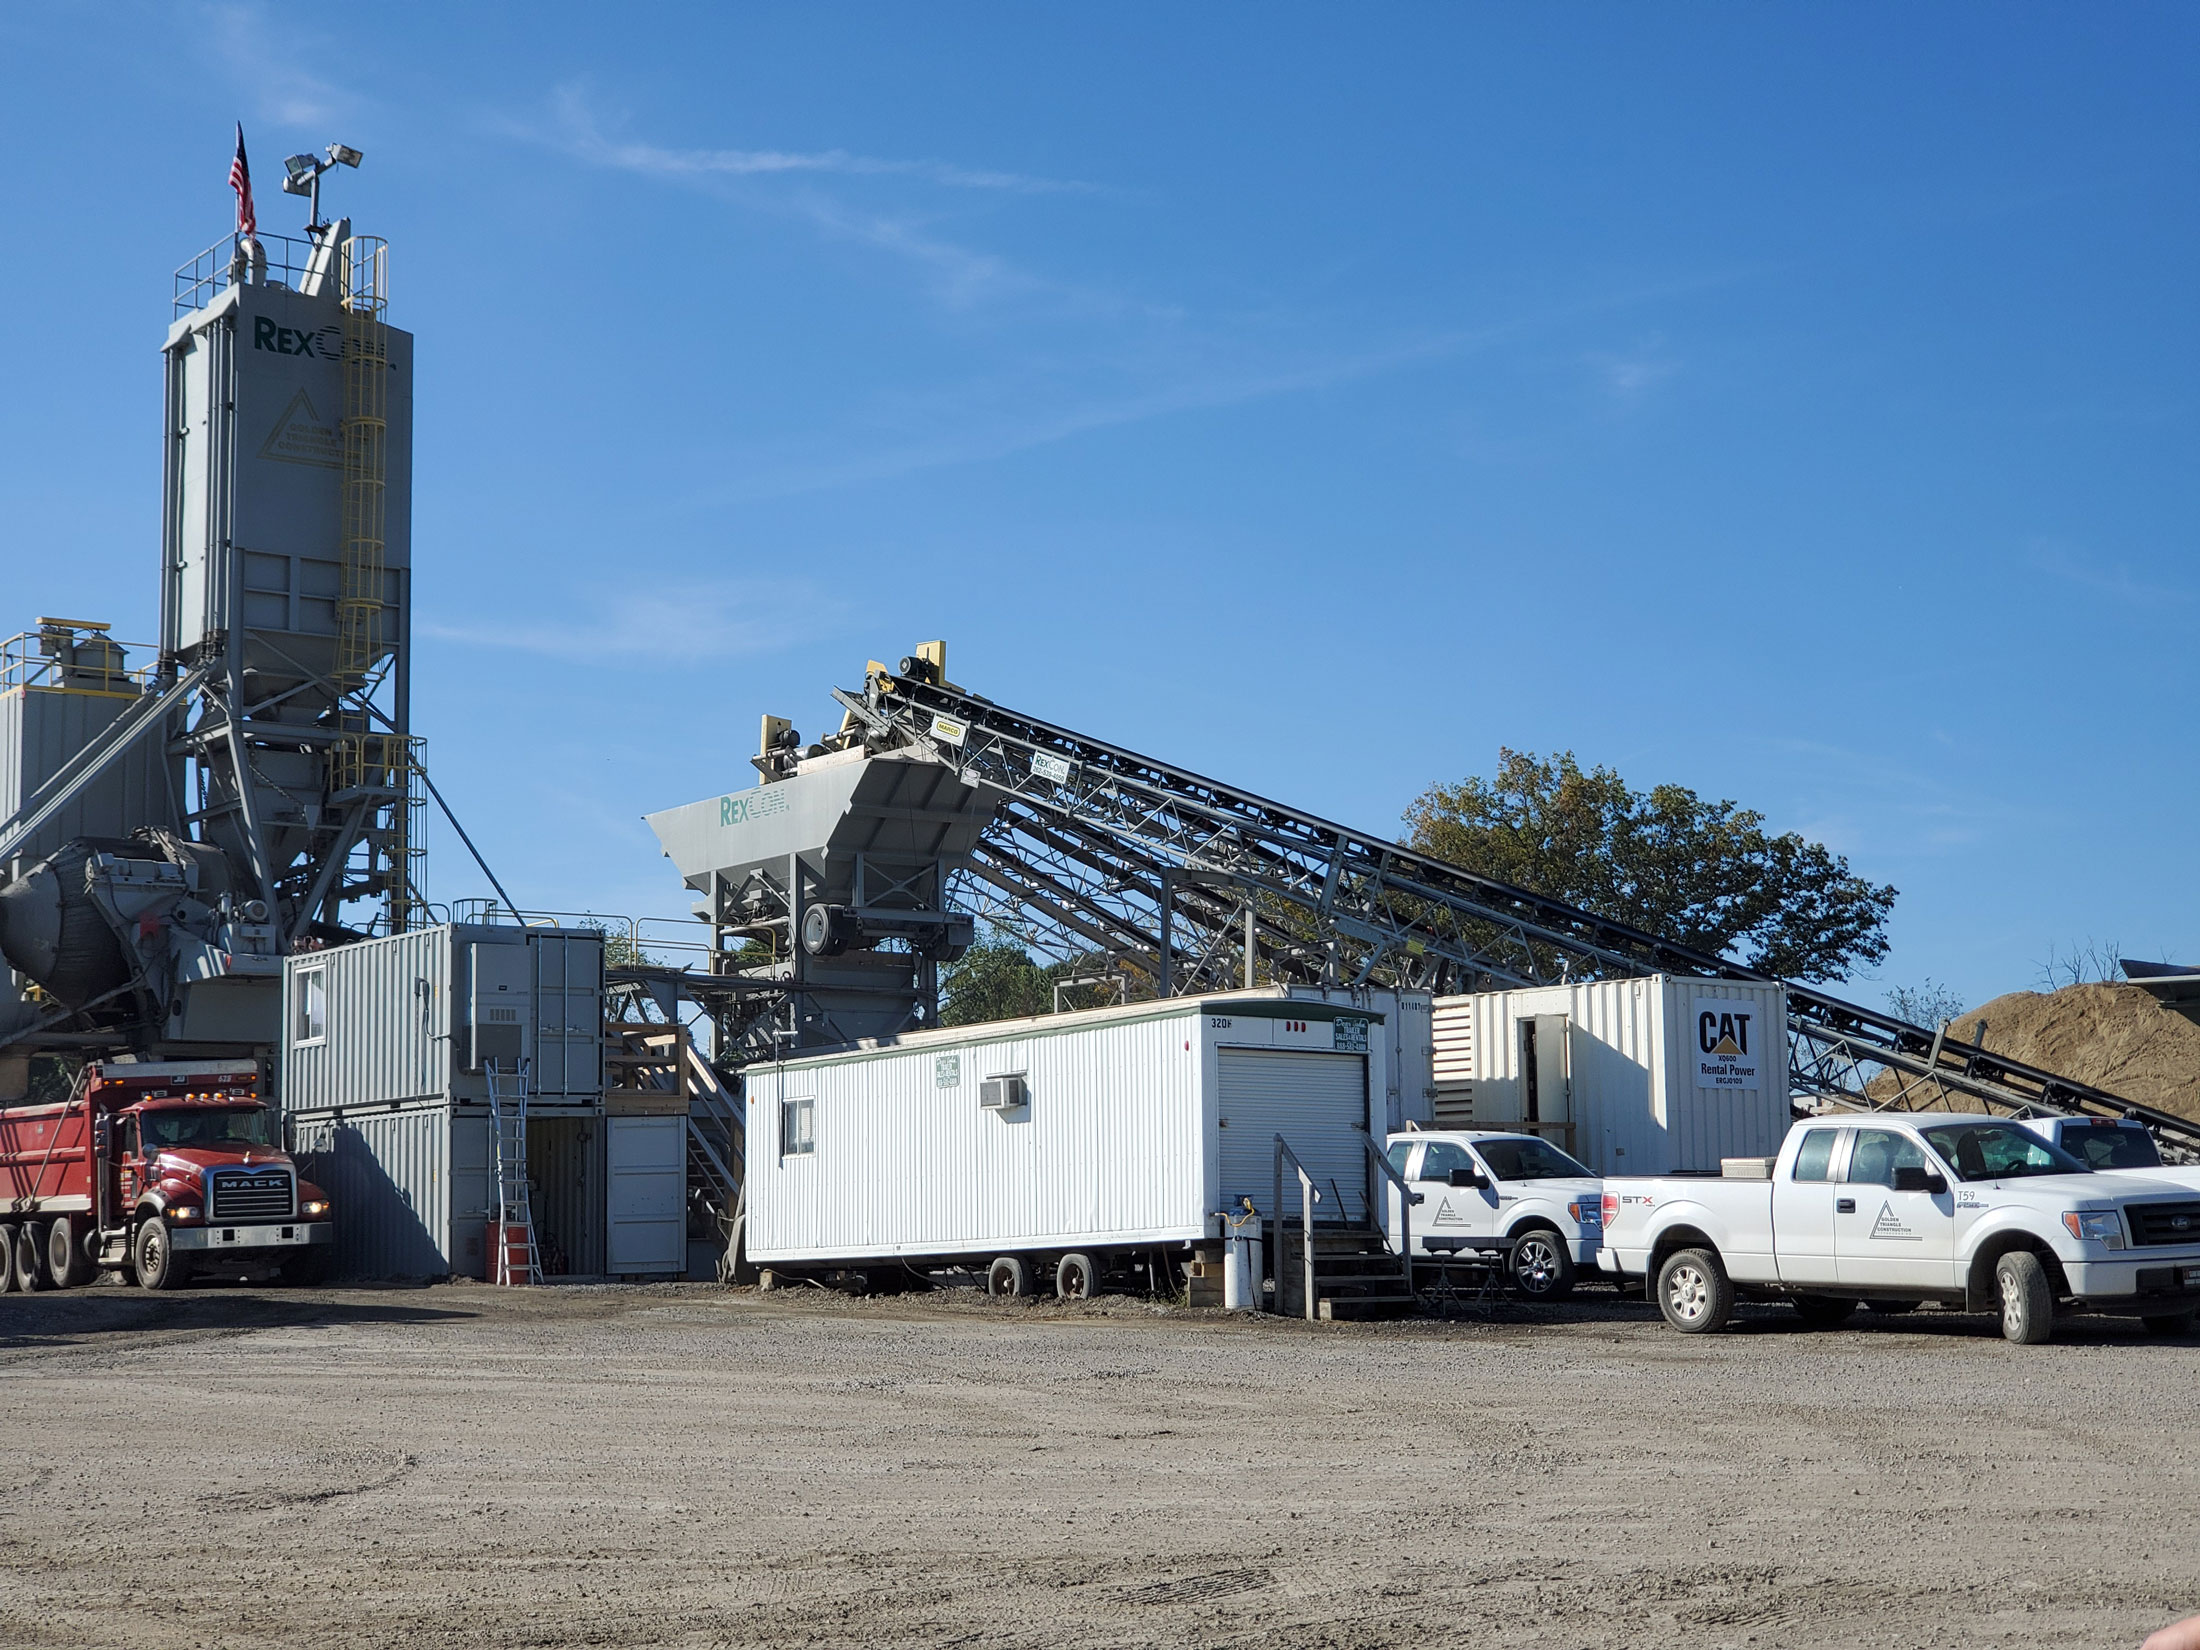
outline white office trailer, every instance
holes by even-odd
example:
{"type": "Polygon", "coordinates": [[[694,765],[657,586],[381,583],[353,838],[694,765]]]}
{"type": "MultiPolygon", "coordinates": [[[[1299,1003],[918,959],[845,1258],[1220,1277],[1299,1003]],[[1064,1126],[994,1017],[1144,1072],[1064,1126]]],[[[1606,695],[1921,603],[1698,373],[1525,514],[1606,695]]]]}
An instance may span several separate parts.
{"type": "Polygon", "coordinates": [[[1436,998],[1432,1012],[1434,1123],[1438,1128],[1508,1128],[1542,1133],[1600,1174],[1718,1173],[1722,1158],[1773,1155],[1790,1124],[1785,992],[1776,984],[1657,975],[1436,998]]]}
{"type": "MultiPolygon", "coordinates": [[[[1281,1134],[1318,1188],[1317,1224],[1363,1227],[1368,1219],[1370,1098],[1388,1091],[1382,1020],[1366,1009],[1269,995],[1179,999],[922,1033],[747,1069],[747,1258],[779,1273],[980,1268],[998,1293],[1022,1293],[1053,1280],[1063,1294],[1222,1236],[1221,1217],[1248,1198],[1264,1216],[1275,1208],[1275,1138],[1281,1134]],[[1057,1275],[1073,1255],[1088,1268],[1084,1279],[1057,1275]]],[[[1299,1181],[1289,1170],[1284,1205],[1297,1218],[1299,1181]]]]}
{"type": "Polygon", "coordinates": [[[1383,1104],[1375,1109],[1375,1134],[1395,1133],[1411,1124],[1431,1126],[1435,1099],[1432,1014],[1434,1000],[1430,993],[1365,987],[1328,987],[1295,984],[1283,993],[1291,999],[1326,1002],[1370,1011],[1382,1017],[1372,1034],[1384,1044],[1383,1104]]]}

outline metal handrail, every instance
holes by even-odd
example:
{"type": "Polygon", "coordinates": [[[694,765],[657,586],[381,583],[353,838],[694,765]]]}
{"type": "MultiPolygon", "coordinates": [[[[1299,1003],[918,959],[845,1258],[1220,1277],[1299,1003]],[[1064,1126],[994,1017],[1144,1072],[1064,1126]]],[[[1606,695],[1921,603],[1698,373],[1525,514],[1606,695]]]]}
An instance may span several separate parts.
{"type": "Polygon", "coordinates": [[[1404,1277],[1409,1300],[1413,1295],[1413,1254],[1411,1246],[1411,1208],[1414,1196],[1399,1170],[1392,1165],[1387,1156],[1375,1143],[1371,1136],[1363,1132],[1360,1138],[1370,1157],[1382,1175],[1398,1188],[1400,1193],[1400,1252],[1404,1265],[1404,1277]]]}
{"type": "Polygon", "coordinates": [[[1317,1321],[1317,1305],[1315,1287],[1315,1253],[1313,1237],[1313,1208],[1321,1196],[1304,1166],[1280,1133],[1274,1135],[1274,1146],[1271,1221],[1273,1226],[1272,1249],[1276,1274],[1275,1310],[1282,1311],[1282,1211],[1283,1163],[1288,1159],[1297,1175],[1301,1189],[1302,1260],[1305,1315],[1308,1321],[1317,1321]]]}

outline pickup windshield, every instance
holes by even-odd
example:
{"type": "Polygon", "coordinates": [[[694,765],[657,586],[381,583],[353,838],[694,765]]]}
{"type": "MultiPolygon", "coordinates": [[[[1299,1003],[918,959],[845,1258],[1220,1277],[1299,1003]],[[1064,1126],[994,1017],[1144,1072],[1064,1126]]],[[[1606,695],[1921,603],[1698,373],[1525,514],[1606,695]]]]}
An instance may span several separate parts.
{"type": "Polygon", "coordinates": [[[183,1148],[222,1149],[247,1146],[268,1147],[275,1144],[270,1113],[262,1106],[231,1108],[198,1107],[146,1111],[140,1117],[146,1148],[183,1148]]]}
{"type": "Polygon", "coordinates": [[[2087,1165],[2024,1129],[2000,1122],[1968,1122],[1924,1128],[1924,1137],[1963,1181],[1995,1180],[2040,1175],[2090,1172],[2087,1165]]]}
{"type": "Polygon", "coordinates": [[[1553,1178],[1593,1178],[1591,1171],[1554,1146],[1535,1138],[1480,1139],[1475,1146],[1494,1177],[1501,1182],[1553,1178]]]}
{"type": "Polygon", "coordinates": [[[2063,1128],[2060,1139],[2063,1149],[2096,1170],[2161,1167],[2161,1159],[2151,1138],[2143,1128],[2107,1125],[2073,1125],[2063,1128]]]}

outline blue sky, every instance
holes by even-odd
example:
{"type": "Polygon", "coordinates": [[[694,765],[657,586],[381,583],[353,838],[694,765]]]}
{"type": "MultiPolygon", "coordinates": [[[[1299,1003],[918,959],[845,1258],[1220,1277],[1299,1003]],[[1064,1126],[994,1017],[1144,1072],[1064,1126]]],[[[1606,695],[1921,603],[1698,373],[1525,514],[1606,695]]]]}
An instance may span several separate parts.
{"type": "MultiPolygon", "coordinates": [[[[1972,1000],[2033,983],[2050,950],[2092,937],[2140,956],[2200,955],[2191,842],[2195,668],[2200,14],[2176,7],[556,7],[386,8],[354,35],[309,8],[23,5],[3,11],[0,519],[11,630],[55,610],[151,635],[156,617],[159,358],[171,268],[228,230],[231,121],[245,121],[266,229],[294,229],[279,157],[338,138],[367,152],[330,201],[393,245],[393,319],[417,333],[416,716],[440,783],[522,903],[677,915],[686,902],[639,815],[745,783],[761,711],[819,732],[866,660],[945,635],[955,678],[1000,701],[1376,830],[1428,783],[1492,769],[1499,746],[1555,751],[1752,805],[1899,887],[1892,956],[1858,995],[1935,977],[1972,1000]]],[[[485,891],[438,821],[434,896],[485,891]]]]}

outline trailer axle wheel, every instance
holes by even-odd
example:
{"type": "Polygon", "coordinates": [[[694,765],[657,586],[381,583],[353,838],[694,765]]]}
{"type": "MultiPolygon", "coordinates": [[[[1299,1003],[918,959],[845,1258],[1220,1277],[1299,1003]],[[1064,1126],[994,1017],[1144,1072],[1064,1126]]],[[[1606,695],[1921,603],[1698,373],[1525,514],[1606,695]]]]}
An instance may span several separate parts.
{"type": "Polygon", "coordinates": [[[15,1260],[16,1227],[12,1224],[0,1225],[0,1294],[10,1293],[20,1287],[15,1260]]]}
{"type": "Polygon", "coordinates": [[[12,1247],[17,1286],[27,1292],[41,1290],[49,1286],[41,1227],[38,1223],[26,1221],[15,1229],[12,1247]]]}
{"type": "Polygon", "coordinates": [[[1029,1269],[1019,1257],[1003,1255],[992,1262],[987,1274],[987,1293],[996,1298],[1022,1298],[1032,1295],[1032,1283],[1029,1269]]]}
{"type": "Polygon", "coordinates": [[[48,1271],[56,1288],[73,1288],[88,1282],[93,1269],[83,1247],[83,1232],[69,1215],[57,1215],[48,1223],[46,1248],[48,1271]]]}
{"type": "Polygon", "coordinates": [[[1100,1271],[1093,1258],[1081,1253],[1070,1253],[1061,1257],[1056,1269],[1056,1294],[1062,1299],[1089,1299],[1100,1291],[1100,1271]]]}

